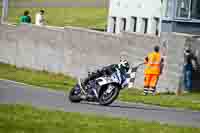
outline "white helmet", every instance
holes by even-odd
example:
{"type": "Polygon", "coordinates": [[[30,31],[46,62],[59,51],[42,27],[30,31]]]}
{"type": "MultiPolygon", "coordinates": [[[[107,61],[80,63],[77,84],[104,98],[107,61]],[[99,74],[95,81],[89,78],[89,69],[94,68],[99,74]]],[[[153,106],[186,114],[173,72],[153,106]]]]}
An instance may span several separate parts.
{"type": "Polygon", "coordinates": [[[125,69],[126,71],[127,73],[130,67],[129,63],[125,58],[121,57],[120,58],[120,64],[119,62],[118,67],[121,69],[125,69]]]}

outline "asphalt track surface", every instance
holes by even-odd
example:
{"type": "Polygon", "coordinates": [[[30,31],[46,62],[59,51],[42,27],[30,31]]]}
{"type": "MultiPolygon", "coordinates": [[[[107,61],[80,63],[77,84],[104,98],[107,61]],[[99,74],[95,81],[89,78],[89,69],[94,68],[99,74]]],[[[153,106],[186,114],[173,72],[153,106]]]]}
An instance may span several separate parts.
{"type": "Polygon", "coordinates": [[[168,108],[139,104],[120,102],[116,102],[109,106],[105,107],[106,106],[101,106],[96,103],[85,103],[87,102],[81,103],[70,103],[65,92],[59,91],[55,91],[44,88],[36,87],[31,86],[11,81],[0,80],[0,104],[14,104],[31,105],[35,107],[53,110],[59,110],[67,112],[79,112],[85,114],[93,114],[107,116],[111,117],[126,118],[133,120],[143,120],[148,122],[155,121],[161,123],[169,124],[174,125],[194,127],[200,127],[200,112],[196,111],[168,108]]]}

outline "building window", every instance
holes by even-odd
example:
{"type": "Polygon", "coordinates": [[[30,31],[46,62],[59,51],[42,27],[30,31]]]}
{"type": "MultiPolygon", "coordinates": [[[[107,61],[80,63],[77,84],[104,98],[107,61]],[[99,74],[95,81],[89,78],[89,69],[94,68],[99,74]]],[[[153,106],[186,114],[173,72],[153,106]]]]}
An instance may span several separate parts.
{"type": "Polygon", "coordinates": [[[170,17],[172,15],[173,9],[173,0],[167,0],[163,1],[164,8],[163,6],[164,10],[163,16],[164,15],[166,17],[170,17]]]}
{"type": "Polygon", "coordinates": [[[200,19],[200,0],[177,0],[177,2],[176,7],[177,5],[176,17],[180,18],[184,18],[191,19],[191,18],[196,19],[200,19]]]}
{"type": "Polygon", "coordinates": [[[131,21],[132,29],[133,32],[136,32],[137,24],[137,17],[131,17],[131,21]]]}
{"type": "Polygon", "coordinates": [[[115,33],[116,31],[116,17],[112,17],[111,24],[112,22],[112,32],[115,33]]]}
{"type": "Polygon", "coordinates": [[[200,19],[200,0],[191,0],[191,18],[196,19],[200,19]]]}
{"type": "Polygon", "coordinates": [[[177,0],[177,9],[176,16],[180,18],[189,18],[190,16],[190,5],[191,7],[190,3],[191,5],[191,0],[177,0]]]}
{"type": "Polygon", "coordinates": [[[159,35],[159,29],[160,19],[155,17],[154,19],[155,29],[155,35],[159,35]]]}
{"type": "Polygon", "coordinates": [[[121,31],[126,31],[126,18],[122,18],[121,21],[121,31]]]}
{"type": "Polygon", "coordinates": [[[148,25],[148,19],[146,18],[142,18],[142,31],[143,33],[147,33],[148,25]]]}

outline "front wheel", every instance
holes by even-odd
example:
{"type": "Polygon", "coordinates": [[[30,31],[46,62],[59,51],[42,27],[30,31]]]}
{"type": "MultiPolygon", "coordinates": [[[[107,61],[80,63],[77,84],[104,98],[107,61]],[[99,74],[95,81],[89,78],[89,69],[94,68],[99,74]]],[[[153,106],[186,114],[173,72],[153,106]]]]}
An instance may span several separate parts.
{"type": "Polygon", "coordinates": [[[114,84],[110,84],[108,85],[107,85],[103,91],[102,91],[100,96],[99,99],[99,103],[102,105],[106,106],[110,104],[116,99],[117,99],[117,98],[119,94],[120,90],[118,86],[114,84]]]}
{"type": "Polygon", "coordinates": [[[69,94],[69,100],[72,102],[78,103],[79,102],[82,100],[80,96],[81,96],[81,91],[79,85],[77,85],[73,88],[72,88],[69,94]]]}

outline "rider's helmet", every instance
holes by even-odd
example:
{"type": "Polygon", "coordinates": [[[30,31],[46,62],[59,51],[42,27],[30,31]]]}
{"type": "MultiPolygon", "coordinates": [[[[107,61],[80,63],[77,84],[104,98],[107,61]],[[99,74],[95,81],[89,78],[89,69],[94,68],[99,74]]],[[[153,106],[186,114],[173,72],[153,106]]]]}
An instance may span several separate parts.
{"type": "Polygon", "coordinates": [[[120,63],[118,65],[119,69],[123,71],[128,72],[128,71],[130,67],[128,60],[122,57],[120,57],[120,63]]]}

